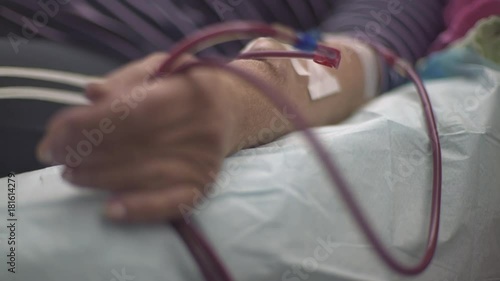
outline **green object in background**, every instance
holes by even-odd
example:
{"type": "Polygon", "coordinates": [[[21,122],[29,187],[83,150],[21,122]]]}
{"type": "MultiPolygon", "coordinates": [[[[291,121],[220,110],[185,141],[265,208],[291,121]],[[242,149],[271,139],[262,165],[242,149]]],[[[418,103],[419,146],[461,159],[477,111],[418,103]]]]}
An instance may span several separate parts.
{"type": "Polygon", "coordinates": [[[467,35],[464,40],[457,44],[473,50],[485,58],[497,64],[500,64],[500,16],[491,16],[491,17],[480,20],[476,25],[467,35]]]}

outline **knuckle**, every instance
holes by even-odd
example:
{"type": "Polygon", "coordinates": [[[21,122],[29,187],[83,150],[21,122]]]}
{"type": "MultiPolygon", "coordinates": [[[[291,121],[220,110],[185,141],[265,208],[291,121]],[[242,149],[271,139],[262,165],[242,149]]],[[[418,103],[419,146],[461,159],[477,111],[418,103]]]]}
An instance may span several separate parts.
{"type": "Polygon", "coordinates": [[[88,172],[84,170],[77,167],[70,170],[66,171],[64,176],[66,180],[73,184],[77,186],[84,187],[88,187],[93,184],[92,180],[90,179],[94,179],[88,173],[88,172]]]}
{"type": "Polygon", "coordinates": [[[89,93],[95,92],[99,92],[97,93],[103,92],[103,85],[105,85],[101,82],[92,82],[88,84],[85,89],[86,89],[86,92],[91,92],[89,93]]]}
{"type": "Polygon", "coordinates": [[[178,66],[185,64],[189,62],[192,62],[196,60],[196,57],[190,54],[184,54],[180,56],[178,60],[178,66]]]}
{"type": "Polygon", "coordinates": [[[73,114],[65,114],[65,115],[61,117],[61,124],[64,129],[73,131],[81,128],[83,124],[82,120],[77,115],[73,114]]]}
{"type": "Polygon", "coordinates": [[[147,215],[145,213],[149,210],[153,208],[155,208],[155,206],[151,206],[151,204],[146,204],[141,201],[127,198],[127,199],[122,201],[124,206],[127,211],[127,215],[128,219],[134,221],[138,221],[143,219],[147,219],[147,215]]]}
{"type": "Polygon", "coordinates": [[[143,71],[147,72],[148,75],[153,76],[157,71],[161,64],[169,58],[171,56],[167,53],[163,52],[156,52],[152,54],[146,57],[146,58],[136,65],[138,69],[140,69],[143,71]]]}
{"type": "Polygon", "coordinates": [[[94,82],[89,84],[86,88],[86,93],[90,94],[94,94],[106,96],[110,95],[114,92],[113,89],[117,87],[112,85],[116,83],[114,83],[110,81],[112,79],[107,79],[99,82],[94,82]]]}

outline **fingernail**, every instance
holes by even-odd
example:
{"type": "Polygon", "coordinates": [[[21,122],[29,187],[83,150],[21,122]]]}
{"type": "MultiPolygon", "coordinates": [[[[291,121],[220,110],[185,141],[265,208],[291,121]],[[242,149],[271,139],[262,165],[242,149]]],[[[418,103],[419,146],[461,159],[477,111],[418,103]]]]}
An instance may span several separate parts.
{"type": "Polygon", "coordinates": [[[109,219],[114,220],[122,220],[126,218],[127,211],[125,207],[122,203],[117,202],[108,203],[106,207],[105,214],[109,219]]]}

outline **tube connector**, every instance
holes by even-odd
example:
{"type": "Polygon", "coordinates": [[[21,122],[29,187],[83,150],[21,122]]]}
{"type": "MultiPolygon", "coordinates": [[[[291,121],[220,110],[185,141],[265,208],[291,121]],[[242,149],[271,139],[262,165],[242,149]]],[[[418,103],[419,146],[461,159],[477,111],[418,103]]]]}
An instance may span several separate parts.
{"type": "Polygon", "coordinates": [[[314,58],[314,62],[332,68],[338,69],[341,59],[341,53],[339,50],[323,45],[319,45],[316,50],[316,52],[314,58]]]}
{"type": "Polygon", "coordinates": [[[339,50],[323,45],[321,45],[317,42],[321,41],[321,33],[317,31],[312,31],[304,33],[298,33],[297,35],[298,39],[293,48],[308,52],[315,52],[314,61],[318,64],[332,68],[338,68],[340,63],[341,58],[341,54],[339,50]]]}

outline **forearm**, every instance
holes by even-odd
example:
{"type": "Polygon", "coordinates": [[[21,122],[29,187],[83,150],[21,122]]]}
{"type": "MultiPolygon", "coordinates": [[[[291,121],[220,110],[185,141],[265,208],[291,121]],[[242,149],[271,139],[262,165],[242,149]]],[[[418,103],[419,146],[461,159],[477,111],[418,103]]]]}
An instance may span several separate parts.
{"type": "MultiPolygon", "coordinates": [[[[318,100],[312,100],[308,91],[309,78],[305,76],[299,76],[295,71],[289,59],[247,60],[233,61],[232,65],[257,75],[280,91],[302,115],[312,127],[337,123],[342,121],[363,104],[367,102],[369,98],[365,96],[365,80],[363,66],[357,54],[345,43],[332,41],[331,46],[340,49],[344,55],[339,69],[327,69],[338,80],[340,88],[339,92],[318,100]]],[[[229,82],[232,86],[229,94],[234,101],[234,106],[236,122],[236,126],[231,138],[229,152],[235,152],[241,149],[251,147],[269,142],[295,130],[292,123],[293,116],[290,109],[276,107],[261,93],[255,88],[247,84],[242,84],[241,80],[230,77],[229,82]]],[[[256,49],[277,49],[281,47],[263,39],[261,48],[257,45],[256,49]]]]}

